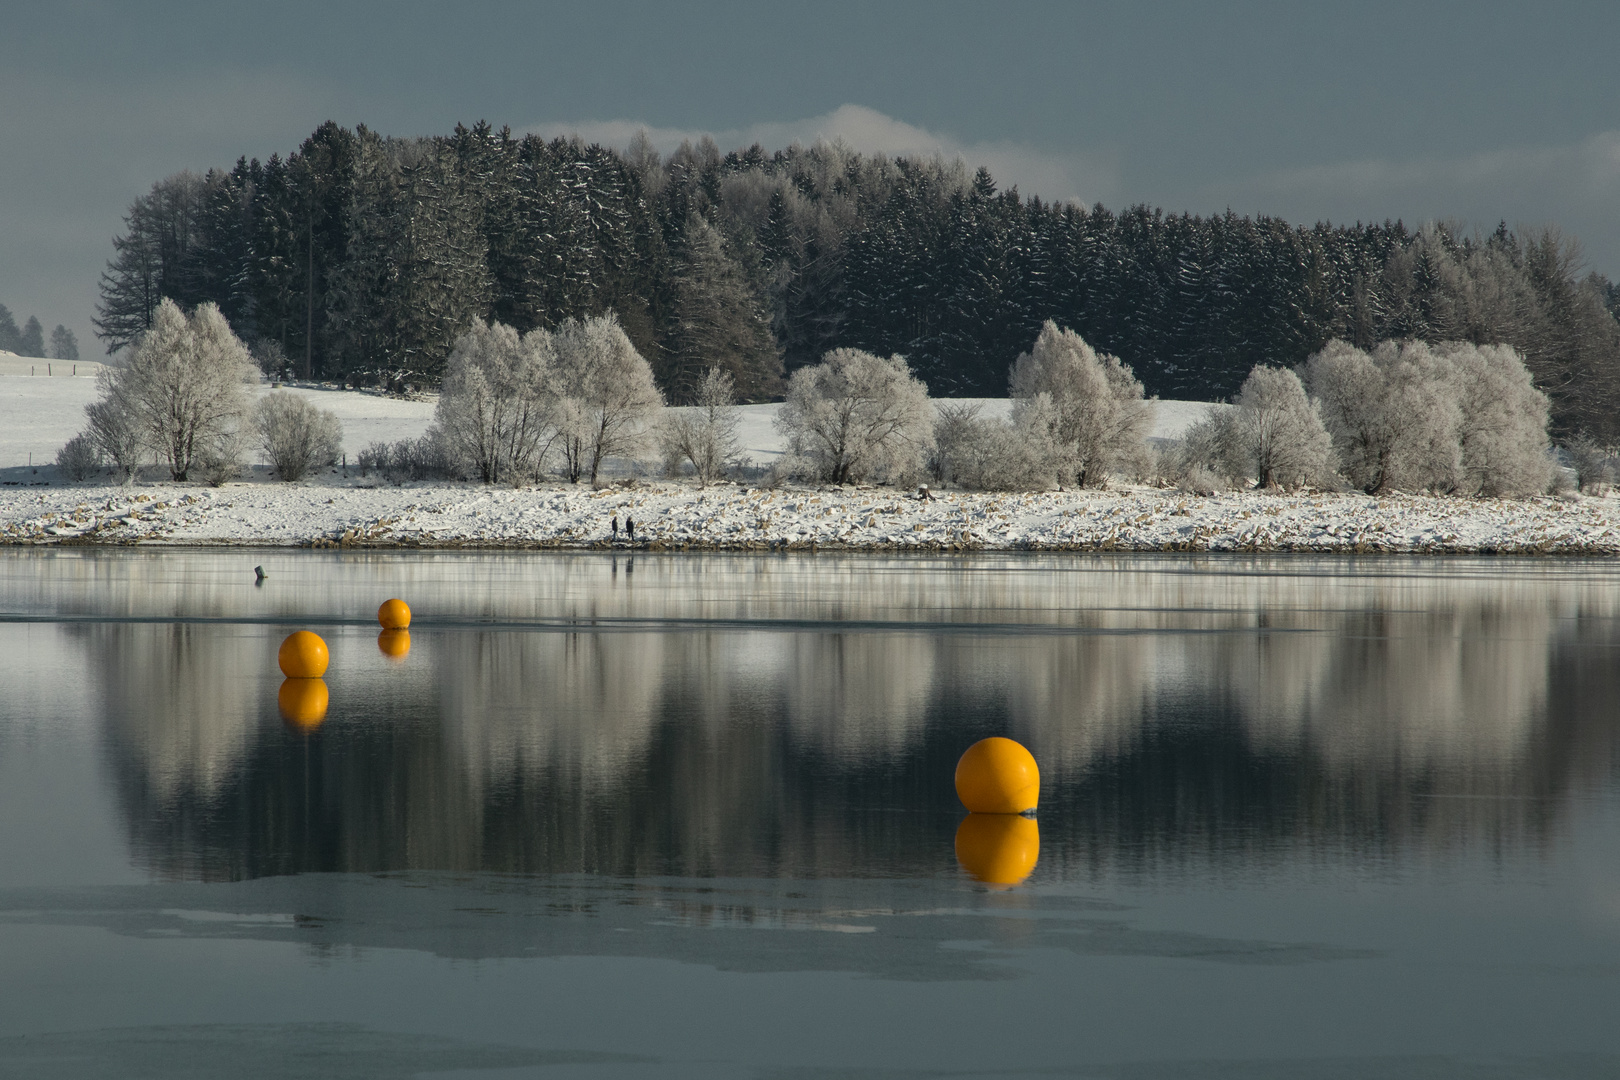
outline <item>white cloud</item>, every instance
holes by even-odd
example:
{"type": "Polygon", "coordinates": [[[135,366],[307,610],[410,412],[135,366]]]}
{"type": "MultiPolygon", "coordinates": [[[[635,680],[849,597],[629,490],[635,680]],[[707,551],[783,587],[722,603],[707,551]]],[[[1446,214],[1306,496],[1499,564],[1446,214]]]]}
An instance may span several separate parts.
{"type": "Polygon", "coordinates": [[[960,158],[971,168],[987,165],[1002,189],[1017,186],[1022,193],[1049,200],[1088,203],[1113,200],[1119,189],[1119,160],[1112,154],[1056,153],[1014,142],[969,142],[907,123],[861,105],[846,104],[826,114],[798,120],[767,122],[726,130],[663,128],[625,119],[535,123],[525,130],[550,138],[577,134],[586,141],[623,149],[638,131],[645,131],[652,144],[664,154],[674,150],[683,141],[695,142],[706,134],[715,140],[723,152],[758,143],[770,152],[796,142],[805,145],[838,139],[862,153],[960,158]]]}

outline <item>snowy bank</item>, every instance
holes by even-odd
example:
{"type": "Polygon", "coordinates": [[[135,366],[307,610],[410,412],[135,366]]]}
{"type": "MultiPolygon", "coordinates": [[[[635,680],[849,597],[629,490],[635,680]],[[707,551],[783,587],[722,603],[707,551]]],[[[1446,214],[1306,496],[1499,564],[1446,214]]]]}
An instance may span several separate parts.
{"type": "Polygon", "coordinates": [[[1582,497],[1482,500],[1443,497],[1236,493],[1201,498],[1157,489],[1006,494],[944,492],[929,500],[889,488],[748,487],[726,484],[701,490],[686,482],[639,482],[597,490],[561,485],[517,489],[463,484],[413,484],[397,487],[352,478],[321,485],[233,484],[217,489],[180,485],[0,488],[0,544],[334,545],[364,547],[484,547],[586,548],[607,546],[612,516],[635,518],[638,547],[659,550],[1050,550],[1481,553],[1610,555],[1620,553],[1620,500],[1582,497]]]}

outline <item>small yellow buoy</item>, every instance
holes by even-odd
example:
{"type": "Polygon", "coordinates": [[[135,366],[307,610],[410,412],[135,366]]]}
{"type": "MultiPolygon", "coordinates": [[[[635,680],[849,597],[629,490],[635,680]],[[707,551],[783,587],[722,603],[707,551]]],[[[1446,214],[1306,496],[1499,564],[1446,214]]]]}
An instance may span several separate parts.
{"type": "Polygon", "coordinates": [[[383,654],[391,659],[398,660],[403,659],[410,650],[411,644],[409,631],[403,628],[383,629],[379,634],[377,640],[378,648],[383,654]]]}
{"type": "Polygon", "coordinates": [[[955,851],[959,864],[970,874],[981,881],[997,885],[1016,885],[1027,878],[1037,863],[1039,851],[1039,829],[1035,819],[1013,814],[992,814],[970,813],[960,825],[955,838],[955,851]]]}
{"type": "Polygon", "coordinates": [[[1001,737],[992,737],[977,742],[964,753],[956,768],[955,787],[960,800],[970,812],[993,814],[1020,814],[1036,807],[1039,793],[1039,771],[1033,755],[1017,741],[1001,737]]]}
{"type": "Polygon", "coordinates": [[[406,629],[411,623],[411,612],[407,604],[402,600],[396,598],[387,600],[379,607],[377,614],[379,624],[385,629],[406,629]]]}
{"type": "Polygon", "coordinates": [[[278,706],[281,714],[288,724],[302,731],[310,731],[319,725],[325,717],[329,702],[329,690],[322,678],[286,678],[278,693],[278,706]]]}
{"type": "Polygon", "coordinates": [[[289,635],[281,645],[278,654],[278,662],[281,669],[288,678],[319,678],[325,674],[329,663],[329,653],[325,641],[314,633],[302,630],[289,635]]]}

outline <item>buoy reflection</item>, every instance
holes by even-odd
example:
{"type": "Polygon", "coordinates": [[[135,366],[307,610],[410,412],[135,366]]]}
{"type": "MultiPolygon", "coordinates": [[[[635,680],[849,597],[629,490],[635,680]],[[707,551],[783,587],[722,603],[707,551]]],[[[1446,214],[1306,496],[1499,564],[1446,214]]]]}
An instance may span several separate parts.
{"type": "Polygon", "coordinates": [[[994,885],[1011,886],[1023,882],[1036,866],[1039,853],[1039,829],[1035,818],[1014,814],[970,813],[961,823],[955,837],[955,853],[961,867],[978,880],[994,885]]]}
{"type": "Polygon", "coordinates": [[[387,657],[393,660],[403,660],[411,647],[411,640],[409,631],[402,628],[395,628],[382,630],[378,635],[377,642],[379,650],[387,657]]]}
{"type": "Polygon", "coordinates": [[[313,731],[324,720],[329,704],[329,689],[322,678],[286,678],[278,691],[278,705],[281,715],[288,724],[298,730],[306,732],[313,731]]]}

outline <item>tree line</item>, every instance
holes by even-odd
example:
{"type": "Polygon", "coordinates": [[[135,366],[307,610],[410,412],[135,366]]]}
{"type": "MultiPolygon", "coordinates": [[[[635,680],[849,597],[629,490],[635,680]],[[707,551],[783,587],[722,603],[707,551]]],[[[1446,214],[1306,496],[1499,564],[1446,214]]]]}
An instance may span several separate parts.
{"type": "Polygon", "coordinates": [[[22,356],[71,361],[79,360],[76,335],[60,323],[51,333],[48,353],[42,323],[31,314],[20,329],[11,311],[4,304],[0,304],[0,351],[8,351],[22,356]]]}
{"type": "Polygon", "coordinates": [[[133,203],[102,282],[97,331],[111,352],[135,342],[165,296],[188,308],[212,301],[259,356],[282,356],[302,376],[400,388],[436,385],[459,335],[476,319],[497,321],[523,334],[613,312],[672,403],[694,402],[710,367],[726,373],[742,401],[779,399],[791,373],[842,347],[902,357],[935,397],[1001,395],[1009,365],[1051,319],[1128,363],[1151,395],[1221,400],[1237,393],[1255,364],[1292,368],[1336,338],[1366,351],[1389,339],[1513,346],[1551,402],[1554,431],[1620,438],[1620,288],[1583,268],[1578,245],[1552,228],[1476,235],[1444,222],[1413,229],[1399,222],[1298,226],[1267,216],[1169,214],[1141,204],[1117,212],[1026,197],[955,161],[856,154],[838,143],[722,152],[708,139],[661,156],[641,137],[622,152],[575,140],[517,136],[482,123],[442,136],[403,139],[326,123],[291,154],[163,180],[133,203]]]}

